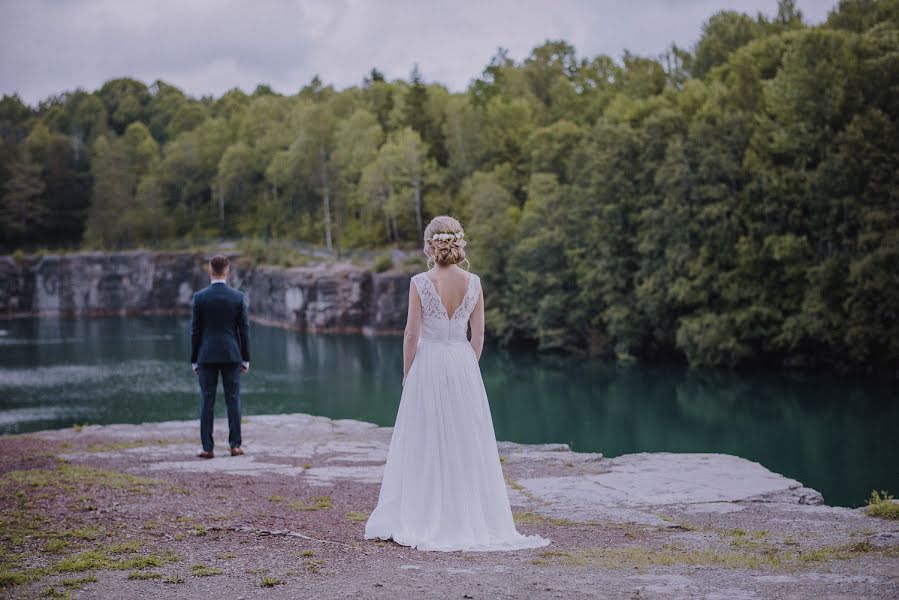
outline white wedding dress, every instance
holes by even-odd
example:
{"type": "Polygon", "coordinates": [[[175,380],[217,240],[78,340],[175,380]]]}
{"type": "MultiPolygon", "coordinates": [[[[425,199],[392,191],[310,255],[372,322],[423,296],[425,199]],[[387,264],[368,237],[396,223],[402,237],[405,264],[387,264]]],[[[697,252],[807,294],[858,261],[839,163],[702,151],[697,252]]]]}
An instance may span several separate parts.
{"type": "Polygon", "coordinates": [[[416,353],[405,383],[390,446],[378,503],[365,526],[365,539],[391,539],[400,544],[423,550],[452,551],[500,551],[546,546],[550,541],[541,537],[522,535],[516,530],[501,469],[490,410],[476,355],[467,338],[468,322],[480,296],[480,279],[471,273],[463,302],[450,318],[433,284],[425,273],[412,277],[422,304],[421,334],[416,353]]]}

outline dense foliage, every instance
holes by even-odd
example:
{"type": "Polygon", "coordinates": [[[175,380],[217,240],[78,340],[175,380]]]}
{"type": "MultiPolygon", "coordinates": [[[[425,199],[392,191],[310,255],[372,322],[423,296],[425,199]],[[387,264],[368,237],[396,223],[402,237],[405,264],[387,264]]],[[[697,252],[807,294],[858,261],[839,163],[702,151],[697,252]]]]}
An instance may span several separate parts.
{"type": "Polygon", "coordinates": [[[388,81],[374,69],[361,86],[338,91],[315,79],[294,96],[283,96],[262,85],[249,95],[235,89],[219,98],[193,99],[167,83],[116,79],[92,93],[76,91],[48,99],[32,110],[13,95],[0,101],[0,186],[3,190],[0,241],[6,248],[82,245],[105,248],[238,236],[300,240],[339,249],[416,243],[428,216],[449,211],[466,222],[473,268],[482,273],[490,300],[487,320],[493,334],[504,342],[532,343],[542,349],[629,353],[640,357],[683,356],[693,365],[767,364],[895,369],[899,353],[899,0],[842,0],[822,26],[807,27],[791,0],[782,0],[775,18],[722,11],[708,19],[693,50],[674,47],[656,60],[625,53],[621,62],[607,56],[579,57],[565,41],[546,42],[520,63],[501,50],[465,93],[451,93],[414,70],[409,81],[388,81]]]}

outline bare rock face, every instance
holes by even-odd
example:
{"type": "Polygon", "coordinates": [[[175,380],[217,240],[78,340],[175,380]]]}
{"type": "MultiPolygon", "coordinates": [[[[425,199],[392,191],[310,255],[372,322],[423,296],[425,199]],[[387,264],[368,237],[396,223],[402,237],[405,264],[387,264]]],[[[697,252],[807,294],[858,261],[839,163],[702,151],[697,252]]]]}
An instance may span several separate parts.
{"type": "MultiPolygon", "coordinates": [[[[786,510],[818,515],[823,508],[853,519],[858,517],[854,510],[823,506],[822,495],[797,481],[770,471],[756,462],[725,454],[638,453],[608,459],[597,453],[576,453],[565,444],[535,445],[499,442],[511,504],[518,510],[525,510],[539,518],[641,525],[666,528],[678,525],[665,514],[723,514],[740,512],[757,505],[773,512],[786,510]]],[[[300,479],[308,485],[321,486],[344,480],[368,484],[381,482],[392,430],[360,421],[346,419],[336,420],[303,414],[252,416],[245,429],[254,436],[253,453],[238,461],[198,461],[192,456],[190,444],[109,451],[108,457],[131,455],[143,457],[142,468],[152,471],[225,474],[260,477],[269,474],[300,479]]],[[[138,425],[89,426],[82,431],[126,442],[172,438],[190,440],[196,433],[196,423],[190,420],[138,425]]],[[[78,434],[69,429],[34,434],[44,439],[67,440],[78,434]]],[[[70,453],[62,456],[70,461],[102,457],[107,455],[70,453]]],[[[227,430],[224,419],[215,424],[218,431],[227,430]]]]}
{"type": "MultiPolygon", "coordinates": [[[[181,314],[189,312],[193,293],[209,284],[205,269],[206,257],[200,254],[147,252],[85,253],[56,256],[31,257],[16,261],[11,256],[0,257],[0,316],[7,317],[44,315],[181,314]]],[[[315,332],[362,331],[373,332],[397,332],[403,327],[407,306],[408,276],[399,272],[376,274],[349,264],[324,265],[286,269],[274,267],[248,267],[234,260],[231,285],[247,293],[251,318],[268,324],[315,332]]]]}

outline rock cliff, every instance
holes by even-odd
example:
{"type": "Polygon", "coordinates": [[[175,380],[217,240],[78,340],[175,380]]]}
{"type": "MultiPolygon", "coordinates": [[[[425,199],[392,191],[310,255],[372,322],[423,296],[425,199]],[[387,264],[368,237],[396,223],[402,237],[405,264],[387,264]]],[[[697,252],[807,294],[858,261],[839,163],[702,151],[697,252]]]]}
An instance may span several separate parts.
{"type": "MultiPolygon", "coordinates": [[[[208,285],[204,256],[200,254],[135,251],[118,253],[83,253],[15,259],[11,256],[0,256],[0,317],[45,316],[91,316],[121,314],[189,313],[193,291],[208,285]]],[[[409,275],[395,272],[377,274],[349,264],[322,265],[293,268],[249,266],[236,259],[232,267],[232,285],[248,294],[251,318],[268,324],[315,332],[351,332],[390,333],[402,330],[405,319],[409,275]]]]}

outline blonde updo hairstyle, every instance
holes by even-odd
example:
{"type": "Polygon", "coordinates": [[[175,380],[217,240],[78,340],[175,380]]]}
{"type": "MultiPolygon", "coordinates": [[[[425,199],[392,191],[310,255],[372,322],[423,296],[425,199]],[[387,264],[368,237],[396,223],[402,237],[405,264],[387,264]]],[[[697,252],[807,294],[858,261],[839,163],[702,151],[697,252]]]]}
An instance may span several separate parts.
{"type": "Polygon", "coordinates": [[[424,234],[424,252],[428,259],[428,268],[432,268],[435,264],[443,266],[456,264],[467,263],[465,250],[466,242],[462,238],[464,231],[458,220],[446,215],[433,218],[426,228],[424,234]],[[453,234],[453,239],[434,239],[434,235],[453,234]]]}

